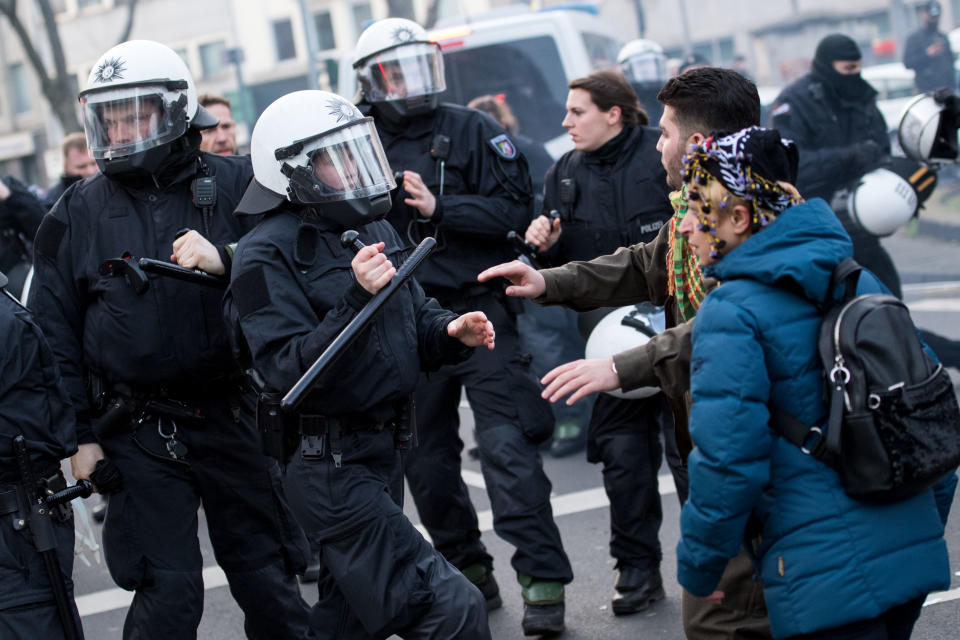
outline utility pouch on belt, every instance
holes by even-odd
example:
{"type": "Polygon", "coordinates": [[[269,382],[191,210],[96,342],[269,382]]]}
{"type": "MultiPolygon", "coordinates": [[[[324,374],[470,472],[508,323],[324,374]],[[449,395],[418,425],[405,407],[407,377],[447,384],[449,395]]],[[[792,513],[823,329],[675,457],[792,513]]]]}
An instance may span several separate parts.
{"type": "Polygon", "coordinates": [[[262,447],[264,453],[282,463],[286,460],[291,452],[287,451],[286,443],[285,422],[280,404],[284,394],[275,392],[261,392],[258,396],[256,415],[258,429],[261,435],[262,447]]]}
{"type": "Polygon", "coordinates": [[[396,449],[402,452],[407,451],[417,445],[417,432],[414,397],[411,395],[403,402],[398,403],[396,408],[397,414],[395,421],[394,440],[396,449]]]}

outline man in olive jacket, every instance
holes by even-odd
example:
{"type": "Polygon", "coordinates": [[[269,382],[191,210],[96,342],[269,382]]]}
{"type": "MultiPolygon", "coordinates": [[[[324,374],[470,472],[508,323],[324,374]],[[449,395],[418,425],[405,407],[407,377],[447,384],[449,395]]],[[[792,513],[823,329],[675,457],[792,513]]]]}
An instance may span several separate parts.
{"type": "MultiPolygon", "coordinates": [[[[613,254],[539,271],[519,261],[497,265],[478,275],[480,282],[503,276],[510,281],[506,294],[527,298],[541,304],[561,304],[579,311],[648,301],[664,306],[668,329],[641,346],[608,358],[573,361],[556,368],[544,377],[544,396],[554,403],[567,395],[568,405],[591,393],[651,386],[661,387],[673,409],[678,447],[684,459],[692,448],[687,426],[690,400],[690,365],[692,320],[703,298],[716,283],[701,276],[698,264],[678,229],[688,207],[682,186],[683,156],[691,144],[698,144],[712,133],[735,131],[760,123],[760,104],[756,86],[734,71],[704,66],[668,80],[657,97],[664,105],[657,148],[666,172],[675,214],[653,241],[620,248],[613,254]]],[[[752,566],[743,552],[727,566],[720,588],[728,595],[719,606],[683,592],[683,620],[687,639],[702,640],[770,638],[770,631],[759,583],[752,582],[752,566]]]]}

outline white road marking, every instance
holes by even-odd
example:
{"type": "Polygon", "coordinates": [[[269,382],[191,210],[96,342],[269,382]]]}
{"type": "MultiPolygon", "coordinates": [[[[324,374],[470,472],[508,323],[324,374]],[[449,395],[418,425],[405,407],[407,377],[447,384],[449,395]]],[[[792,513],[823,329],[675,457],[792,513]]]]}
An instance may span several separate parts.
{"type": "Polygon", "coordinates": [[[938,298],[930,298],[908,303],[907,304],[911,312],[960,312],[960,299],[938,298]]]}
{"type": "MultiPolygon", "coordinates": [[[[574,514],[606,507],[610,504],[603,488],[595,488],[552,497],[551,503],[555,517],[574,514]]],[[[118,588],[114,588],[75,597],[80,616],[88,616],[128,607],[132,601],[133,593],[118,588]]],[[[219,566],[203,568],[204,589],[208,590],[228,585],[226,575],[219,566]]],[[[949,591],[930,593],[923,605],[927,606],[960,599],[960,587],[949,591]]],[[[677,492],[672,476],[667,474],[658,477],[660,495],[669,495],[677,492]]],[[[491,532],[493,527],[491,510],[477,512],[481,532],[491,532]]],[[[483,488],[483,480],[478,472],[464,471],[464,480],[471,486],[483,488]]],[[[420,524],[414,525],[426,539],[430,539],[424,527],[420,524]]]]}

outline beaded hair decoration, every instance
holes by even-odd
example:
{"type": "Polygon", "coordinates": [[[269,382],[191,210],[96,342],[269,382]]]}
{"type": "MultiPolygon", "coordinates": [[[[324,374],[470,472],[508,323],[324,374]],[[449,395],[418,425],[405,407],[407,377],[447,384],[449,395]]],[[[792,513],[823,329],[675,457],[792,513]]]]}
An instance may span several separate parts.
{"type": "MultiPolygon", "coordinates": [[[[768,135],[772,131],[758,127],[749,127],[733,134],[720,137],[710,136],[698,145],[691,143],[688,155],[683,156],[684,168],[684,181],[688,186],[687,196],[689,200],[699,202],[699,206],[694,209],[699,230],[707,232],[712,236],[710,257],[720,259],[726,243],[715,235],[718,220],[711,204],[702,193],[712,179],[718,180],[726,191],[717,206],[725,211],[730,205],[730,194],[735,195],[747,203],[751,213],[751,231],[755,233],[766,226],[782,211],[800,202],[798,197],[789,193],[776,182],[756,172],[751,164],[755,158],[750,149],[761,152],[763,147],[757,148],[756,139],[761,135],[768,135]]],[[[793,151],[793,142],[779,137],[779,144],[785,150],[793,151]]]]}

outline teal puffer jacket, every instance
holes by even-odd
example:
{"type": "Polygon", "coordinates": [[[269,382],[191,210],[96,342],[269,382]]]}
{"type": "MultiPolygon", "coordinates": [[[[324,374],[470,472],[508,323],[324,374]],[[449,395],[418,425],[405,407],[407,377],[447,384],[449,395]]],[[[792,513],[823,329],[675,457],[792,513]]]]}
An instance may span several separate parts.
{"type": "MultiPolygon", "coordinates": [[[[781,638],[875,617],[891,607],[949,586],[950,574],[943,530],[957,477],[952,473],[934,488],[902,502],[879,506],[854,501],[846,495],[835,472],[781,437],[770,427],[768,405],[774,404],[808,424],[821,423],[827,414],[821,387],[822,368],[815,348],[821,319],[815,306],[806,299],[824,301],[833,267],[853,252],[851,242],[825,201],[815,199],[786,210],[775,221],[704,271],[722,282],[703,302],[693,331],[691,434],[696,446],[689,459],[690,496],[682,511],[678,559],[679,582],[694,595],[704,597],[714,590],[728,559],[737,554],[751,512],[763,527],[758,558],[773,635],[781,638]]],[[[867,272],[860,278],[859,293],[882,292],[882,285],[867,272]]]]}

